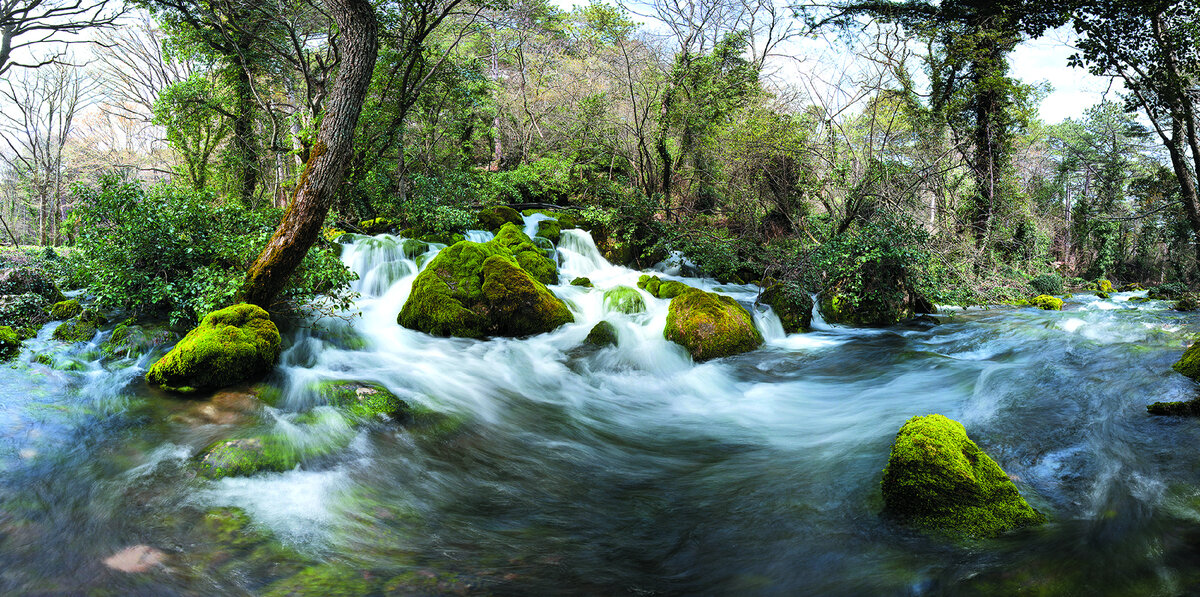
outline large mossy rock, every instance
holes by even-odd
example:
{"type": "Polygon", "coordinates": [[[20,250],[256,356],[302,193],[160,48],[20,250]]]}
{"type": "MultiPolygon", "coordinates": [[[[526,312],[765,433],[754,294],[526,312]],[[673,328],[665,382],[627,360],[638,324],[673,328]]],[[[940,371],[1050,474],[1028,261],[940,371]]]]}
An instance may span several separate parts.
{"type": "Polygon", "coordinates": [[[1186,350],[1178,362],[1171,366],[1174,370],[1196,381],[1200,381],[1200,341],[1191,344],[1186,350]]]}
{"type": "Polygon", "coordinates": [[[1046,518],[1029,505],[1003,470],[969,438],[962,424],[937,414],[910,418],[897,434],[882,481],[885,514],[923,529],[970,537],[992,537],[1016,528],[1043,523],[1046,518]]]}
{"type": "Polygon", "coordinates": [[[373,219],[361,221],[359,225],[360,229],[367,235],[376,235],[386,233],[394,229],[395,225],[393,221],[387,218],[378,217],[373,219]]]}
{"type": "Polygon", "coordinates": [[[71,299],[69,300],[61,301],[54,304],[49,310],[51,319],[57,321],[62,321],[70,319],[82,313],[83,309],[78,300],[71,299]]]}
{"type": "Polygon", "coordinates": [[[1039,309],[1046,310],[1061,310],[1064,303],[1062,299],[1048,295],[1039,295],[1029,300],[1029,305],[1039,309]]]}
{"type": "Polygon", "coordinates": [[[686,348],[695,360],[700,361],[728,356],[753,350],[763,343],[762,335],[754,325],[752,316],[733,299],[729,297],[693,289],[671,299],[664,334],[665,338],[686,348]]]}
{"type": "Polygon", "coordinates": [[[764,289],[758,299],[759,303],[769,305],[780,320],[785,333],[797,333],[806,332],[811,329],[812,313],[814,302],[811,296],[800,287],[785,283],[775,283],[764,289]]]}
{"type": "Polygon", "coordinates": [[[603,304],[606,311],[628,314],[632,314],[641,313],[646,311],[646,306],[643,297],[636,289],[626,286],[619,286],[606,290],[603,295],[603,304]]]}
{"type": "Polygon", "coordinates": [[[644,289],[656,298],[663,299],[672,299],[694,289],[694,288],[681,282],[670,280],[665,281],[656,276],[646,275],[641,275],[637,283],[638,287],[644,289]]]}
{"type": "Polygon", "coordinates": [[[600,321],[590,330],[584,341],[585,344],[599,347],[610,346],[614,346],[618,344],[618,338],[616,329],[614,325],[607,321],[600,321]]]}
{"type": "Polygon", "coordinates": [[[558,284],[558,279],[557,267],[554,261],[547,256],[546,250],[539,247],[527,236],[519,226],[509,223],[505,223],[490,244],[506,249],[516,261],[520,267],[540,282],[544,284],[558,284]]]}
{"type": "Polygon", "coordinates": [[[266,311],[255,305],[239,304],[209,314],[170,351],[152,366],[146,376],[148,382],[172,391],[186,393],[208,388],[218,388],[254,378],[264,374],[273,368],[280,355],[280,334],[266,311]]]}
{"type": "Polygon", "coordinates": [[[548,332],[575,320],[567,306],[537,279],[521,267],[508,249],[502,244],[493,241],[488,243],[460,242],[438,253],[416,278],[410,295],[398,316],[398,323],[405,327],[438,336],[480,338],[488,336],[518,337],[548,332]]]}
{"type": "Polygon", "coordinates": [[[481,229],[494,232],[498,232],[504,224],[509,223],[518,226],[522,226],[524,221],[521,214],[511,207],[501,205],[485,208],[477,212],[476,216],[481,229]]]}

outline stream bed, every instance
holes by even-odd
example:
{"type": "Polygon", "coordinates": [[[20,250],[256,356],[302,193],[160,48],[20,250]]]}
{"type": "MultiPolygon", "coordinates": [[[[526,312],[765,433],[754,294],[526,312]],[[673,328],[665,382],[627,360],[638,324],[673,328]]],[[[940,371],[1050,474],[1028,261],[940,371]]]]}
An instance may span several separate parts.
{"type": "Polygon", "coordinates": [[[1200,420],[1148,416],[1147,403],[1192,398],[1195,384],[1170,369],[1200,325],[1197,315],[1170,311],[1167,301],[1129,302],[1137,293],[1074,296],[1061,312],[1025,308],[945,309],[935,319],[886,329],[856,329],[825,325],[807,334],[785,335],[775,315],[753,308],[757,288],[654,272],[733,297],[753,311],[767,343],[757,351],[698,364],[662,336],[668,303],[643,292],[645,314],[606,313],[601,294],[615,285],[634,286],[642,273],[606,263],[585,231],[570,230],[556,248],[562,283],[550,288],[571,306],[577,322],[534,338],[481,340],[435,338],[395,324],[416,274],[439,247],[414,256],[396,236],[358,237],[342,251],[345,262],[359,274],[358,318],[320,320],[307,329],[285,330],[283,362],[266,381],[281,394],[275,408],[249,405],[235,393],[206,402],[176,398],[146,386],[140,377],[162,350],[132,359],[104,358],[94,342],[67,346],[50,340],[51,323],[0,376],[0,593],[38,595],[478,594],[509,595],[941,595],[1178,595],[1200,590],[1200,420]],[[910,531],[881,517],[879,483],[891,442],[906,419],[931,412],[959,420],[1051,522],[988,541],[952,542],[910,531]],[[346,448],[286,472],[210,481],[196,476],[191,460],[203,447],[251,425],[275,427],[302,443],[322,434],[351,434],[346,448]],[[378,424],[354,429],[315,401],[314,381],[348,379],[380,383],[429,416],[419,425],[378,424]],[[590,328],[604,318],[616,325],[619,345],[601,349],[581,346],[590,328]],[[140,571],[120,571],[113,554],[139,555],[140,571]],[[297,416],[322,411],[319,425],[297,425],[297,416]],[[567,284],[577,275],[591,278],[594,290],[567,284]],[[52,367],[33,360],[42,352],[55,354],[52,367]]]}

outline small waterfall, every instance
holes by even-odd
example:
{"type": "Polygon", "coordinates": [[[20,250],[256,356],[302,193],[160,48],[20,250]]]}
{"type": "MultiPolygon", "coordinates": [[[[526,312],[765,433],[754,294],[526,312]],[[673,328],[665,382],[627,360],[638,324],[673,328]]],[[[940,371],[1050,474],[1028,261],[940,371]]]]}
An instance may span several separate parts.
{"type": "Polygon", "coordinates": [[[536,212],[524,217],[524,233],[531,238],[537,236],[540,222],[547,220],[553,220],[557,218],[536,212]]]}
{"type": "Polygon", "coordinates": [[[755,324],[763,336],[765,342],[769,344],[786,337],[786,333],[780,319],[769,306],[761,305],[760,307],[751,309],[755,324]]]}
{"type": "Polygon", "coordinates": [[[616,269],[626,269],[614,266],[605,259],[596,246],[589,232],[579,229],[563,230],[557,247],[561,261],[561,272],[572,277],[587,276],[597,272],[616,269]]]}
{"type": "Polygon", "coordinates": [[[493,232],[482,230],[468,230],[465,234],[466,240],[478,243],[485,243],[491,241],[495,236],[493,232]]]}
{"type": "Polygon", "coordinates": [[[814,330],[829,331],[836,328],[825,321],[820,311],[818,295],[814,293],[810,295],[813,302],[811,328],[814,330]]]}

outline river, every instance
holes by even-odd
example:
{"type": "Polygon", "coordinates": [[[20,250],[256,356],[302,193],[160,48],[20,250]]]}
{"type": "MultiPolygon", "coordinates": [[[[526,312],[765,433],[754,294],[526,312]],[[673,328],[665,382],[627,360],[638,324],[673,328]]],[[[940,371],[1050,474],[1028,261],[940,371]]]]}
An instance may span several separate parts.
{"type": "MultiPolygon", "coordinates": [[[[396,236],[357,237],[342,256],[359,275],[359,318],[322,320],[307,329],[286,330],[282,363],[267,381],[283,393],[280,403],[226,420],[198,417],[202,404],[152,390],[140,378],[156,353],[133,359],[104,359],[93,343],[64,346],[49,339],[51,323],[0,376],[0,594],[188,595],[258,594],[307,567],[324,565],[385,594],[605,595],[1008,595],[1018,590],[1047,595],[1176,595],[1200,591],[1200,450],[1200,422],[1151,416],[1144,409],[1152,401],[1190,399],[1195,384],[1170,369],[1198,325],[1196,315],[1171,311],[1167,302],[1129,302],[1137,293],[1074,296],[1061,313],[1024,308],[944,309],[937,319],[884,329],[851,329],[823,324],[808,334],[786,335],[770,311],[754,312],[767,343],[754,352],[698,364],[662,336],[668,302],[645,294],[646,314],[605,313],[601,289],[634,284],[641,273],[604,262],[585,231],[565,231],[557,250],[563,284],[551,287],[574,311],[577,322],[532,338],[482,341],[434,338],[394,323],[416,273],[437,249],[410,258],[396,236]],[[901,528],[881,517],[879,482],[894,434],[909,417],[930,412],[958,419],[1051,523],[988,541],[952,542],[901,528]],[[190,460],[201,448],[250,426],[278,428],[303,443],[330,434],[352,435],[347,448],[287,472],[211,481],[196,477],[190,460]],[[331,408],[314,405],[313,380],[350,379],[381,383],[429,416],[424,425],[350,427],[331,408]],[[144,572],[120,572],[103,562],[130,546],[147,546],[162,558],[144,572]],[[603,318],[617,325],[619,345],[601,349],[580,346],[591,327],[603,318]],[[299,426],[297,416],[316,408],[320,423],[299,426]],[[55,353],[56,368],[33,362],[37,352],[55,353]],[[576,275],[589,277],[597,289],[567,285],[576,275]]],[[[668,275],[730,296],[751,308],[757,288],[668,275]]]]}

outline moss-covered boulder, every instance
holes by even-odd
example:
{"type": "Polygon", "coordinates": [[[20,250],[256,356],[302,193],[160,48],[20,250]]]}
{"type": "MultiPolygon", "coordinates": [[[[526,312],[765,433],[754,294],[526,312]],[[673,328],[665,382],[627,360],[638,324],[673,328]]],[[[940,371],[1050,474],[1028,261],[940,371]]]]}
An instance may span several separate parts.
{"type": "Polygon", "coordinates": [[[0,326],[0,361],[5,361],[15,356],[19,352],[22,340],[18,333],[9,326],[0,326]]]}
{"type": "Polygon", "coordinates": [[[670,280],[665,281],[658,277],[649,275],[642,275],[639,279],[637,285],[648,292],[656,298],[663,299],[672,299],[694,289],[694,288],[681,282],[670,280]]]}
{"type": "Polygon", "coordinates": [[[567,306],[537,279],[525,271],[503,244],[462,242],[439,252],[414,281],[411,293],[398,316],[399,325],[434,335],[477,338],[492,336],[518,337],[548,332],[575,319],[567,306]]]}
{"type": "Polygon", "coordinates": [[[769,305],[773,311],[780,319],[782,326],[786,333],[797,333],[806,332],[811,329],[812,312],[814,303],[810,295],[797,285],[784,283],[776,283],[770,285],[763,290],[758,298],[759,303],[769,305]]]}
{"type": "Polygon", "coordinates": [[[1101,278],[1096,280],[1096,287],[1099,292],[1108,293],[1112,293],[1114,290],[1112,283],[1109,280],[1101,278]]]}
{"type": "Polygon", "coordinates": [[[523,225],[524,221],[521,214],[514,209],[507,206],[500,205],[481,209],[476,215],[480,229],[494,232],[498,232],[504,224],[510,223],[519,227],[523,225]]]}
{"type": "Polygon", "coordinates": [[[1046,518],[1029,505],[1003,470],[969,438],[962,424],[940,415],[935,414],[910,418],[897,434],[882,480],[885,513],[903,522],[923,529],[970,537],[992,537],[1016,528],[1043,523],[1046,518]]]}
{"type": "Polygon", "coordinates": [[[1200,342],[1193,342],[1186,350],[1178,362],[1171,366],[1174,370],[1196,381],[1200,381],[1200,342]]]}
{"type": "Polygon", "coordinates": [[[1188,401],[1156,402],[1146,406],[1149,414],[1160,416],[1200,416],[1200,399],[1195,399],[1188,401]]]}
{"type": "Polygon", "coordinates": [[[607,321],[599,321],[590,331],[584,341],[585,344],[601,347],[606,346],[613,346],[617,345],[618,341],[616,329],[614,325],[607,321]]]}
{"type": "Polygon", "coordinates": [[[209,314],[168,353],[152,365],[146,376],[148,382],[172,391],[187,393],[201,389],[222,387],[261,376],[273,368],[280,355],[280,334],[266,311],[255,305],[239,304],[209,314]]]}
{"type": "Polygon", "coordinates": [[[64,321],[72,318],[82,313],[83,309],[78,300],[71,299],[69,300],[61,301],[54,304],[49,310],[51,319],[57,321],[64,321]]]}
{"type": "Polygon", "coordinates": [[[205,448],[197,457],[197,471],[203,478],[218,479],[226,477],[247,476],[262,472],[281,472],[293,469],[300,461],[300,456],[291,444],[283,436],[272,435],[224,440],[216,442],[205,448]]]}
{"type": "Polygon", "coordinates": [[[1040,295],[1029,299],[1030,306],[1045,310],[1061,310],[1063,306],[1063,300],[1057,297],[1046,295],[1040,295]]]}
{"type": "Polygon", "coordinates": [[[381,384],[347,380],[320,381],[315,388],[317,395],[325,402],[343,412],[350,417],[363,420],[381,418],[398,420],[408,418],[411,410],[408,405],[381,384]]]}
{"type": "Polygon", "coordinates": [[[105,324],[105,319],[93,310],[88,309],[81,312],[73,318],[61,324],[54,330],[52,337],[56,340],[73,343],[90,341],[96,334],[100,325],[105,324]]]}
{"type": "Polygon", "coordinates": [[[505,223],[490,244],[501,247],[507,250],[523,270],[527,272],[540,282],[544,284],[558,284],[558,279],[557,267],[554,261],[547,256],[546,250],[539,247],[527,236],[519,226],[509,223],[505,223]]]}
{"type": "Polygon", "coordinates": [[[570,281],[570,285],[584,287],[589,288],[593,288],[594,286],[592,282],[589,278],[585,277],[577,277],[570,281]]]}
{"type": "Polygon", "coordinates": [[[619,286],[606,290],[603,295],[603,304],[606,311],[613,312],[617,312],[627,314],[632,314],[641,313],[646,311],[646,306],[643,297],[636,289],[626,286],[619,286]]]}
{"type": "Polygon", "coordinates": [[[395,228],[394,222],[387,218],[380,217],[369,220],[364,220],[359,223],[359,227],[365,234],[372,235],[387,233],[395,228]]]}
{"type": "Polygon", "coordinates": [[[764,343],[761,334],[754,325],[752,316],[733,299],[725,296],[693,289],[671,299],[664,334],[665,338],[686,348],[696,361],[700,361],[728,356],[752,350],[764,343]]]}
{"type": "Polygon", "coordinates": [[[550,220],[542,220],[538,222],[537,236],[545,238],[556,244],[560,241],[562,227],[558,220],[552,219],[550,220]]]}

